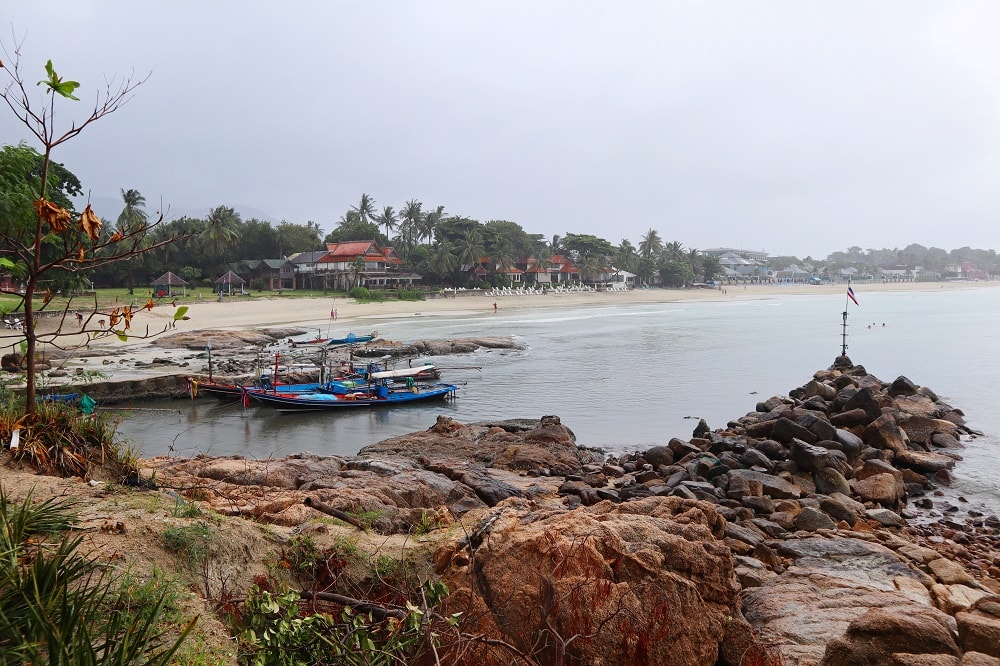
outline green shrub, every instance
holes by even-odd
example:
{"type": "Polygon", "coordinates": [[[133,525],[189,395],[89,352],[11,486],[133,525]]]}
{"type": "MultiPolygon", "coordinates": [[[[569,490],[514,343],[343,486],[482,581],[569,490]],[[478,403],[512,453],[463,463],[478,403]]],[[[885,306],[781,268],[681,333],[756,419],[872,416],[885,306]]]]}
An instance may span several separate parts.
{"type": "Polygon", "coordinates": [[[200,521],[189,525],[170,527],[164,530],[163,537],[167,549],[187,560],[191,565],[196,565],[205,561],[209,555],[212,530],[206,523],[200,521]]]}
{"type": "Polygon", "coordinates": [[[397,292],[397,300],[406,301],[424,301],[424,295],[421,291],[413,289],[402,289],[397,292]]]}
{"type": "Polygon", "coordinates": [[[353,288],[348,292],[348,296],[356,300],[361,301],[367,301],[371,300],[371,293],[367,288],[358,286],[353,288]]]}
{"type": "Polygon", "coordinates": [[[122,601],[128,582],[109,568],[76,552],[83,537],[61,534],[54,543],[43,537],[66,530],[75,519],[73,503],[63,499],[51,499],[34,504],[30,495],[20,505],[9,502],[5,491],[0,487],[0,663],[79,665],[132,664],[143,666],[166,666],[194,626],[195,620],[187,624],[172,642],[166,638],[166,631],[159,626],[172,602],[171,592],[165,587],[143,588],[143,607],[122,601]]]}

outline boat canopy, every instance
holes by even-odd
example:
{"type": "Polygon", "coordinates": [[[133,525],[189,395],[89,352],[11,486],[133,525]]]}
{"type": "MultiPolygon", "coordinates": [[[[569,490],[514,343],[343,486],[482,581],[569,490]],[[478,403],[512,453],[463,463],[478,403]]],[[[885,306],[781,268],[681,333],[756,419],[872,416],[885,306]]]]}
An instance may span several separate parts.
{"type": "Polygon", "coordinates": [[[415,367],[375,372],[370,375],[374,379],[396,378],[401,377],[415,376],[419,373],[433,369],[434,365],[424,365],[415,367]]]}

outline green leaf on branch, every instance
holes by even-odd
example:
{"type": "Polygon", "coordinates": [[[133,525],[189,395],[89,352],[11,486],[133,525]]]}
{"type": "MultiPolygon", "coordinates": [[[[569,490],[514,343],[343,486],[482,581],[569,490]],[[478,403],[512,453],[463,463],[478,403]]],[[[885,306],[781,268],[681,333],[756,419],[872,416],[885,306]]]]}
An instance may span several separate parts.
{"type": "Polygon", "coordinates": [[[126,342],[128,339],[128,335],[123,331],[117,331],[116,334],[118,338],[121,342],[126,342]]]}
{"type": "Polygon", "coordinates": [[[79,101],[79,98],[73,95],[73,91],[81,85],[75,81],[64,81],[55,73],[51,60],[48,60],[45,67],[48,79],[39,82],[38,85],[45,85],[49,90],[62,96],[70,99],[79,101]]]}
{"type": "Polygon", "coordinates": [[[181,306],[177,308],[172,320],[177,321],[182,320],[186,314],[189,308],[188,306],[181,306]]]}

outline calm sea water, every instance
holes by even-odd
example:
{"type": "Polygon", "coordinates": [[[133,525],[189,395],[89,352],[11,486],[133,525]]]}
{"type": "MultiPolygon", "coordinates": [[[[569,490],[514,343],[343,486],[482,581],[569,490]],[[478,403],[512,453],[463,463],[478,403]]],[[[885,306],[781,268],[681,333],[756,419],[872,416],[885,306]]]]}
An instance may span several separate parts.
{"type": "MultiPolygon", "coordinates": [[[[126,415],[119,431],[137,443],[145,455],[241,455],[263,458],[298,452],[351,455],[367,444],[429,427],[441,413],[461,421],[558,415],[576,434],[578,443],[615,452],[645,449],[675,436],[688,437],[701,417],[714,429],[754,409],[756,402],[805,384],[815,371],[830,366],[840,351],[843,295],[771,295],[764,288],[758,301],[725,300],[659,304],[521,310],[476,312],[354,320],[357,332],[377,328],[383,337],[404,341],[496,335],[515,336],[527,346],[523,351],[487,351],[432,359],[440,367],[481,366],[481,370],[461,369],[445,370],[444,380],[462,385],[456,401],[385,410],[283,415],[262,406],[245,411],[237,404],[204,399],[161,401],[126,415]]],[[[1000,288],[934,292],[857,292],[862,306],[850,305],[848,352],[853,361],[887,382],[901,375],[932,389],[952,405],[963,410],[970,426],[985,433],[969,443],[956,473],[956,489],[997,510],[1000,501],[1000,288]]]]}

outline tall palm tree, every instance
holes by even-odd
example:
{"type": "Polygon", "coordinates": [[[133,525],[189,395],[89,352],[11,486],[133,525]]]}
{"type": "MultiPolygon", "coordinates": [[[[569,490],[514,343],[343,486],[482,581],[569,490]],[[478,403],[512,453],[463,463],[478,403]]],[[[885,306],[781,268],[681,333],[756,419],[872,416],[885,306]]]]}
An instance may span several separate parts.
{"type": "Polygon", "coordinates": [[[513,247],[509,240],[502,238],[499,239],[493,252],[494,265],[497,272],[504,272],[514,266],[515,262],[513,247]]]}
{"type": "Polygon", "coordinates": [[[467,266],[471,276],[479,265],[482,258],[485,253],[485,249],[482,242],[482,237],[478,230],[472,229],[461,239],[458,249],[458,262],[463,266],[467,266]]]}
{"type": "Polygon", "coordinates": [[[551,255],[557,255],[562,253],[561,238],[558,234],[553,235],[550,243],[549,248],[551,255]]]}
{"type": "Polygon", "coordinates": [[[651,227],[642,238],[639,247],[639,255],[645,259],[657,259],[662,251],[663,247],[663,243],[658,232],[651,227]]]}
{"type": "Polygon", "coordinates": [[[117,219],[116,224],[117,229],[123,233],[137,230],[148,221],[148,213],[144,210],[146,202],[144,197],[138,190],[132,189],[125,190],[123,187],[120,191],[124,203],[124,207],[117,219]]]}
{"type": "MultiPolygon", "coordinates": [[[[533,258],[529,258],[527,268],[532,269],[532,274],[533,282],[537,285],[539,281],[539,275],[542,274],[548,275],[548,269],[553,265],[552,254],[546,249],[536,253],[533,258]]],[[[544,282],[549,283],[548,278],[544,282]]]]}
{"type": "Polygon", "coordinates": [[[382,212],[375,220],[379,226],[384,226],[386,231],[386,237],[387,241],[391,239],[391,231],[399,226],[396,212],[392,206],[385,206],[382,212]]]}
{"type": "Polygon", "coordinates": [[[459,265],[459,261],[453,248],[448,242],[442,241],[438,245],[430,259],[430,268],[436,273],[442,276],[451,276],[459,265]]]}
{"type": "Polygon", "coordinates": [[[365,223],[372,221],[376,217],[375,200],[367,194],[363,193],[358,206],[356,207],[352,207],[351,210],[357,213],[361,221],[365,223]]]}
{"type": "Polygon", "coordinates": [[[663,245],[663,255],[665,261],[686,262],[685,250],[681,243],[677,241],[672,241],[663,245]]]}
{"type": "MultiPolygon", "coordinates": [[[[131,244],[133,251],[142,251],[149,246],[144,230],[148,220],[148,213],[144,210],[145,204],[145,199],[138,190],[121,188],[120,192],[124,203],[124,207],[117,219],[116,224],[117,231],[123,235],[127,236],[131,235],[131,244]]],[[[132,256],[127,260],[128,270],[128,294],[134,294],[134,270],[136,261],[141,263],[143,259],[141,254],[132,256]]]]}
{"type": "Polygon", "coordinates": [[[361,221],[360,214],[354,209],[352,208],[347,211],[337,220],[336,225],[338,228],[346,225],[350,225],[361,221]]]}
{"type": "Polygon", "coordinates": [[[407,251],[414,245],[414,239],[418,234],[423,220],[422,203],[415,200],[410,200],[405,204],[403,209],[400,214],[400,230],[403,243],[407,251]]]}
{"type": "Polygon", "coordinates": [[[638,256],[636,249],[628,239],[623,239],[617,250],[615,257],[615,263],[620,269],[635,273],[638,256]]]}
{"type": "Polygon", "coordinates": [[[691,268],[693,279],[697,280],[698,276],[701,276],[703,272],[703,259],[696,248],[687,248],[687,260],[691,268]]]}
{"type": "Polygon", "coordinates": [[[224,259],[226,251],[239,239],[239,232],[240,216],[232,207],[219,206],[209,212],[203,232],[202,241],[218,264],[224,259]]]}
{"type": "Polygon", "coordinates": [[[591,254],[586,257],[580,266],[581,278],[583,282],[592,282],[596,281],[597,277],[600,272],[602,267],[600,261],[596,255],[591,254]]]}
{"type": "Polygon", "coordinates": [[[426,214],[419,225],[419,229],[421,236],[427,240],[427,244],[429,245],[437,226],[445,217],[443,205],[439,205],[435,210],[426,214]]]}

